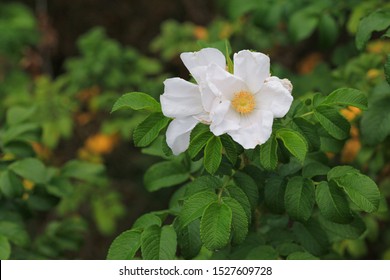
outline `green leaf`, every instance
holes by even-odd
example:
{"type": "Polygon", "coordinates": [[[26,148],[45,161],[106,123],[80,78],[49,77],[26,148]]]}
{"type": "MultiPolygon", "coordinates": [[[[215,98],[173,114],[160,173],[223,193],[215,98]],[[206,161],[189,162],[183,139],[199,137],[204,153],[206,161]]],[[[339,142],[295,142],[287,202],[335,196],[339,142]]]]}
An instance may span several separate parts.
{"type": "Polygon", "coordinates": [[[319,21],[318,12],[310,6],[309,7],[296,11],[289,19],[289,25],[288,23],[289,30],[294,42],[297,42],[307,38],[313,33],[319,21]]]}
{"type": "Polygon", "coordinates": [[[301,162],[296,158],[294,157],[289,159],[291,160],[287,163],[280,165],[279,169],[278,170],[278,175],[284,177],[291,175],[293,175],[301,170],[303,166],[302,162],[301,162]]]}
{"type": "Polygon", "coordinates": [[[153,142],[158,136],[161,130],[165,128],[169,124],[170,119],[166,118],[162,113],[154,113],[150,115],[135,128],[133,135],[134,142],[137,147],[143,147],[147,146],[153,142]]]}
{"type": "Polygon", "coordinates": [[[199,254],[200,251],[202,246],[202,242],[200,238],[200,221],[201,220],[197,219],[190,223],[186,226],[180,229],[178,229],[178,244],[180,248],[181,255],[183,255],[183,257],[187,259],[191,259],[195,257],[199,254]]]}
{"type": "Polygon", "coordinates": [[[190,139],[194,138],[196,135],[201,134],[205,132],[206,132],[210,131],[209,127],[210,126],[202,123],[198,123],[193,129],[190,134],[190,139]]]}
{"type": "Polygon", "coordinates": [[[384,67],[384,71],[386,79],[388,84],[390,85],[390,54],[388,54],[387,57],[384,67]]]}
{"type": "MultiPolygon", "coordinates": [[[[286,219],[281,218],[283,217],[277,217],[275,220],[275,216],[271,216],[268,220],[268,225],[270,228],[266,234],[266,238],[268,243],[273,244],[271,245],[276,246],[284,242],[291,242],[294,240],[294,236],[291,231],[287,229],[288,225],[286,222],[286,219]],[[274,221],[271,220],[274,219],[274,221]]],[[[285,218],[287,218],[287,223],[289,220],[287,216],[286,215],[285,218]]]]}
{"type": "Polygon", "coordinates": [[[302,224],[296,221],[293,226],[293,231],[297,239],[302,246],[310,253],[316,256],[319,256],[323,254],[327,251],[329,242],[325,233],[318,222],[314,220],[310,220],[306,224],[302,224]]]}
{"type": "Polygon", "coordinates": [[[300,133],[290,129],[283,128],[276,131],[276,137],[282,141],[284,145],[290,153],[302,162],[303,162],[306,156],[308,149],[308,145],[305,139],[300,133]]]}
{"type": "Polygon", "coordinates": [[[307,252],[294,252],[290,254],[289,254],[287,258],[287,260],[318,260],[320,259],[307,252]]]}
{"type": "Polygon", "coordinates": [[[22,123],[24,124],[20,124],[13,126],[9,127],[6,131],[2,132],[1,139],[4,145],[5,145],[13,141],[20,140],[27,141],[31,141],[31,138],[35,139],[38,138],[34,135],[38,135],[38,132],[40,128],[41,127],[36,124],[32,123],[25,123],[27,124],[22,123]]]}
{"type": "Polygon", "coordinates": [[[173,154],[172,150],[171,149],[168,145],[166,141],[166,135],[163,136],[162,147],[162,151],[167,158],[171,157],[173,154]]]}
{"type": "Polygon", "coordinates": [[[8,240],[5,236],[1,235],[0,236],[0,260],[7,260],[10,256],[11,252],[11,248],[10,244],[8,240]]]}
{"type": "Polygon", "coordinates": [[[307,221],[311,216],[315,201],[315,191],[313,183],[311,180],[301,177],[296,176],[290,179],[287,185],[284,198],[286,210],[290,217],[296,220],[301,221],[307,221]]]}
{"type": "Polygon", "coordinates": [[[239,187],[234,185],[230,185],[225,188],[225,193],[226,193],[232,198],[236,200],[243,208],[245,212],[247,217],[247,221],[250,222],[252,214],[251,213],[251,205],[247,196],[243,190],[239,187]]]}
{"type": "Polygon", "coordinates": [[[247,12],[252,10],[258,6],[258,2],[254,0],[244,1],[245,2],[238,0],[232,0],[228,2],[227,1],[226,6],[227,12],[229,16],[229,18],[236,19],[243,15],[247,12]]]}
{"type": "MultiPolygon", "coordinates": [[[[30,143],[23,140],[16,140],[18,141],[13,141],[8,143],[4,146],[3,147],[3,153],[12,154],[16,157],[19,158],[24,158],[28,157],[35,156],[35,153],[30,143]]],[[[0,142],[3,142],[0,134],[0,142]]]]}
{"type": "Polygon", "coordinates": [[[277,139],[273,136],[271,136],[268,140],[267,142],[260,146],[260,162],[261,166],[265,168],[267,170],[275,170],[277,166],[278,160],[277,152],[278,144],[277,139]]]}
{"type": "Polygon", "coordinates": [[[265,197],[265,203],[268,209],[269,209],[274,213],[280,214],[284,212],[285,210],[284,200],[286,185],[283,178],[281,177],[271,177],[266,181],[264,193],[265,197]]]}
{"type": "Polygon", "coordinates": [[[319,221],[322,227],[327,231],[328,235],[332,235],[338,238],[339,239],[357,239],[362,236],[366,229],[366,226],[363,220],[359,217],[354,217],[352,221],[350,223],[346,224],[341,224],[332,222],[320,216],[320,217],[319,221]]]}
{"type": "Polygon", "coordinates": [[[336,154],[341,153],[342,148],[343,150],[344,144],[345,144],[343,140],[338,140],[331,136],[322,128],[321,128],[323,131],[320,136],[321,148],[320,150],[323,152],[327,152],[336,153],[336,154]]]}
{"type": "Polygon", "coordinates": [[[202,216],[201,221],[200,227],[201,239],[203,242],[205,247],[212,251],[223,248],[228,244],[230,235],[232,220],[232,211],[230,207],[225,204],[217,202],[213,202],[205,210],[202,216]]]}
{"type": "Polygon", "coordinates": [[[344,176],[334,179],[338,186],[342,187],[348,196],[358,207],[364,211],[369,213],[374,212],[378,209],[380,200],[380,193],[378,188],[376,184],[372,179],[365,175],[361,174],[348,173],[344,176]]]}
{"type": "Polygon", "coordinates": [[[248,254],[250,250],[261,245],[265,245],[265,238],[264,234],[260,233],[261,232],[250,231],[244,243],[239,246],[235,246],[231,248],[230,254],[223,259],[240,260],[248,259],[247,258],[248,254]]]}
{"type": "Polygon", "coordinates": [[[38,211],[48,211],[52,209],[58,204],[58,200],[52,196],[49,195],[44,193],[43,194],[31,193],[26,202],[28,206],[31,210],[38,211]]]}
{"type": "Polygon", "coordinates": [[[355,40],[356,45],[358,50],[362,50],[371,36],[374,31],[382,31],[386,29],[390,26],[390,10],[377,10],[364,18],[360,21],[356,35],[355,40]]]}
{"type": "Polygon", "coordinates": [[[257,185],[253,178],[244,172],[238,171],[234,174],[233,179],[236,185],[243,190],[243,191],[246,195],[251,205],[252,209],[254,209],[257,207],[259,196],[259,190],[257,185]]]}
{"type": "Polygon", "coordinates": [[[228,159],[234,166],[237,161],[238,153],[238,152],[236,144],[231,138],[231,137],[225,134],[221,136],[221,140],[224,150],[225,154],[228,159]]]}
{"type": "Polygon", "coordinates": [[[185,197],[186,185],[184,185],[173,192],[169,200],[168,210],[174,215],[178,215],[182,209],[184,197],[185,197]]]}
{"type": "Polygon", "coordinates": [[[336,108],[329,106],[325,105],[321,105],[315,108],[314,114],[322,126],[330,135],[339,140],[343,140],[349,136],[350,126],[349,122],[338,112],[336,108]]]}
{"type": "Polygon", "coordinates": [[[159,112],[161,111],[161,107],[159,103],[153,98],[149,95],[145,93],[139,92],[133,92],[122,95],[116,102],[115,102],[111,111],[111,113],[121,109],[144,110],[146,110],[152,112],[159,112]]]}
{"type": "Polygon", "coordinates": [[[196,193],[203,191],[207,191],[212,192],[216,190],[218,188],[222,187],[222,181],[217,177],[215,177],[210,175],[206,175],[204,176],[198,177],[194,180],[190,182],[185,185],[185,197],[188,197],[196,193]]]}
{"type": "Polygon", "coordinates": [[[323,181],[317,186],[316,191],[316,201],[322,215],[327,219],[333,222],[346,224],[352,220],[351,211],[349,207],[348,202],[343,191],[332,183],[328,184],[328,182],[323,181]]]}
{"type": "Polygon", "coordinates": [[[318,150],[320,147],[320,139],[317,129],[318,131],[317,126],[305,119],[300,117],[296,117],[298,118],[294,118],[292,123],[294,130],[296,130],[302,134],[305,138],[307,141],[309,148],[309,150],[318,150]]]}
{"type": "Polygon", "coordinates": [[[145,172],[144,177],[144,182],[145,186],[148,191],[156,191],[162,188],[173,186],[185,182],[189,177],[189,171],[182,165],[175,162],[169,162],[160,162],[153,165],[145,172]]]}
{"type": "Polygon", "coordinates": [[[64,178],[58,177],[51,179],[49,184],[46,185],[46,189],[48,193],[58,197],[63,198],[71,196],[73,194],[75,187],[70,180],[64,178]]]}
{"type": "Polygon", "coordinates": [[[13,106],[15,107],[11,107],[7,112],[7,118],[6,116],[7,121],[8,126],[14,126],[18,124],[22,123],[30,119],[36,112],[36,107],[27,107],[13,106]]]}
{"type": "Polygon", "coordinates": [[[218,198],[215,192],[208,191],[204,191],[195,194],[191,196],[187,199],[184,202],[183,208],[179,215],[179,220],[181,228],[186,226],[193,221],[201,217],[203,213],[207,206],[216,201],[218,198]]]}
{"type": "Polygon", "coordinates": [[[281,256],[287,256],[295,252],[301,252],[305,250],[299,245],[290,241],[288,241],[278,245],[276,248],[278,252],[281,256]]]}
{"type": "Polygon", "coordinates": [[[140,247],[141,245],[141,234],[139,231],[131,230],[127,230],[119,235],[112,243],[109,249],[107,257],[108,260],[131,260],[140,247]]]}
{"type": "Polygon", "coordinates": [[[103,196],[102,194],[98,195],[92,196],[91,200],[91,204],[95,223],[98,228],[99,232],[106,235],[113,234],[116,229],[117,225],[116,223],[118,218],[124,216],[125,212],[125,208],[122,204],[121,197],[119,192],[106,192],[103,196]]]}
{"type": "Polygon", "coordinates": [[[225,197],[224,196],[223,201],[227,206],[229,206],[232,212],[232,231],[233,233],[232,240],[234,244],[241,244],[245,239],[248,233],[248,227],[249,225],[247,215],[244,209],[238,201],[231,197],[225,197]]]}
{"type": "Polygon", "coordinates": [[[322,175],[326,175],[329,172],[330,168],[326,165],[318,161],[314,160],[306,160],[302,172],[302,176],[306,178],[312,178],[316,176],[322,175]]]}
{"type": "Polygon", "coordinates": [[[76,160],[71,160],[64,165],[61,171],[62,171],[62,175],[63,177],[76,179],[89,182],[93,182],[103,174],[104,170],[104,165],[87,162],[76,160]]]}
{"type": "Polygon", "coordinates": [[[250,260],[275,260],[279,258],[279,256],[277,252],[272,246],[268,245],[261,245],[256,247],[249,250],[247,257],[246,255],[245,259],[250,260]]]}
{"type": "Polygon", "coordinates": [[[171,260],[175,259],[177,242],[177,238],[176,233],[172,226],[163,226],[161,229],[158,225],[154,225],[147,228],[142,232],[141,239],[141,251],[143,259],[148,260],[171,260]]]}
{"type": "Polygon", "coordinates": [[[14,163],[9,166],[9,169],[16,173],[18,175],[24,178],[32,181],[35,183],[42,184],[47,183],[48,179],[48,176],[46,168],[44,164],[39,160],[35,158],[25,158],[14,163]]]}
{"type": "Polygon", "coordinates": [[[8,239],[11,242],[17,245],[18,246],[26,246],[29,242],[29,236],[27,232],[23,227],[21,224],[14,222],[2,220],[0,220],[0,235],[2,235],[8,239]]]}
{"type": "Polygon", "coordinates": [[[333,168],[328,172],[327,177],[328,181],[339,178],[349,173],[353,174],[357,174],[361,173],[356,169],[351,166],[344,165],[346,166],[337,166],[333,168]]]}
{"type": "Polygon", "coordinates": [[[382,142],[386,137],[390,135],[390,116],[389,112],[390,108],[390,97],[388,96],[383,97],[383,98],[376,100],[369,104],[369,109],[363,114],[361,122],[361,127],[362,139],[364,143],[374,146],[382,142]]]}
{"type": "Polygon", "coordinates": [[[159,135],[151,144],[146,147],[142,148],[141,151],[144,154],[155,156],[162,158],[166,160],[173,158],[172,156],[172,152],[166,142],[166,138],[165,135],[159,135]]]}
{"type": "Polygon", "coordinates": [[[23,193],[24,189],[21,179],[14,173],[14,172],[7,170],[0,174],[0,191],[8,198],[17,197],[21,197],[23,193]]]}
{"type": "Polygon", "coordinates": [[[270,174],[266,171],[261,170],[261,168],[253,164],[248,164],[242,170],[245,174],[249,175],[255,182],[257,185],[259,189],[263,189],[265,182],[266,179],[269,175],[270,174]]]}
{"type": "Polygon", "coordinates": [[[222,159],[222,145],[221,141],[219,137],[213,136],[213,137],[209,139],[206,145],[204,152],[204,165],[206,169],[210,174],[214,174],[217,171],[222,159]]]}
{"type": "Polygon", "coordinates": [[[206,131],[196,135],[192,138],[191,137],[190,144],[188,149],[188,153],[192,159],[198,155],[198,154],[203,148],[213,135],[210,131],[206,131]]]}
{"type": "Polygon", "coordinates": [[[145,230],[144,229],[153,225],[161,226],[162,224],[162,223],[161,219],[157,216],[151,213],[146,213],[137,219],[134,223],[132,227],[133,231],[135,229],[145,230]]]}
{"type": "Polygon", "coordinates": [[[339,32],[339,28],[335,19],[328,14],[324,13],[320,18],[318,26],[319,32],[319,38],[320,44],[323,48],[327,48],[332,46],[335,42],[338,36],[339,32]]]}
{"type": "Polygon", "coordinates": [[[367,109],[367,98],[365,94],[361,91],[356,89],[350,88],[339,88],[328,95],[325,99],[321,104],[327,105],[330,106],[339,105],[348,106],[352,106],[365,110],[367,109]]]}

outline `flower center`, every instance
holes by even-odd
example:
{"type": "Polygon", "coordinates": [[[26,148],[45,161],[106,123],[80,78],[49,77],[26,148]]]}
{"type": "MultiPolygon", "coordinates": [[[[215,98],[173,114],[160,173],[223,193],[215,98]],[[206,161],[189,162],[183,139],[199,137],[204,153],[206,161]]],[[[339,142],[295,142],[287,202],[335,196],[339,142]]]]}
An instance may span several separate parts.
{"type": "Polygon", "coordinates": [[[234,97],[231,103],[233,107],[238,113],[245,114],[251,113],[254,110],[255,106],[255,99],[252,93],[245,91],[240,91],[242,92],[235,93],[234,97]]]}

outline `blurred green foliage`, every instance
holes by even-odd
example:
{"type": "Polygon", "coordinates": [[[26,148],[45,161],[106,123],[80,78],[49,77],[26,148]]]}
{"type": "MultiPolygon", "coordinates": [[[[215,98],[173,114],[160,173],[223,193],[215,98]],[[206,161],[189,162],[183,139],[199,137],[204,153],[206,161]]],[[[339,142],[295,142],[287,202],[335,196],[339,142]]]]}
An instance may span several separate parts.
{"type": "Polygon", "coordinates": [[[23,5],[16,3],[6,4],[0,3],[0,32],[2,36],[2,39],[0,43],[0,53],[8,55],[6,56],[16,60],[21,57],[22,53],[21,52],[24,46],[29,45],[33,45],[38,43],[39,34],[37,28],[37,23],[35,18],[31,11],[23,5]]]}

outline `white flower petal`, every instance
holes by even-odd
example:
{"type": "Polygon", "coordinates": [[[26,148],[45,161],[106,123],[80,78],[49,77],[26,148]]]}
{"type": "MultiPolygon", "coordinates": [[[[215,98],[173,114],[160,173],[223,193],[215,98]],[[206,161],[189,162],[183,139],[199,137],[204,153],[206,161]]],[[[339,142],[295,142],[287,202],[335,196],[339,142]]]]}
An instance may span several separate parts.
{"type": "Polygon", "coordinates": [[[204,112],[201,99],[201,94],[198,86],[180,78],[173,78],[165,80],[164,84],[165,86],[164,90],[164,94],[160,96],[160,100],[163,114],[168,117],[175,118],[181,118],[189,116],[198,114],[204,112]]]}
{"type": "Polygon", "coordinates": [[[204,124],[208,124],[208,126],[211,122],[210,115],[207,113],[202,114],[194,115],[193,117],[200,122],[204,124]]]}
{"type": "Polygon", "coordinates": [[[174,155],[177,155],[184,151],[188,148],[190,140],[190,134],[192,130],[199,121],[192,117],[186,117],[188,118],[176,119],[172,120],[169,125],[167,129],[166,136],[166,140],[168,145],[171,149],[174,155]]]}
{"type": "Polygon", "coordinates": [[[226,67],[225,57],[218,49],[212,48],[205,48],[197,52],[186,52],[181,54],[180,57],[186,67],[194,78],[199,84],[205,80],[205,69],[208,65],[212,63],[216,64],[222,68],[226,67]]]}
{"type": "Polygon", "coordinates": [[[293,88],[293,86],[289,80],[285,78],[286,79],[281,79],[275,76],[272,76],[268,78],[265,81],[265,83],[272,81],[275,82],[280,82],[283,86],[285,88],[291,93],[293,88]]]}
{"type": "Polygon", "coordinates": [[[206,112],[210,112],[212,110],[214,103],[219,101],[220,97],[219,99],[210,88],[208,85],[204,84],[204,85],[200,87],[201,97],[202,104],[204,109],[206,112]]]}
{"type": "Polygon", "coordinates": [[[257,52],[253,52],[246,50],[242,50],[234,55],[234,75],[240,78],[246,82],[251,92],[255,93],[261,88],[264,82],[270,75],[270,60],[268,56],[262,53],[257,52]]]}
{"type": "Polygon", "coordinates": [[[248,116],[244,116],[241,118],[240,129],[236,130],[228,132],[228,133],[233,139],[235,141],[241,145],[246,149],[252,149],[259,145],[265,143],[270,137],[272,132],[273,116],[272,112],[260,110],[256,110],[248,116]]]}
{"type": "Polygon", "coordinates": [[[234,76],[224,69],[220,67],[215,64],[211,64],[207,69],[206,78],[208,85],[215,95],[223,98],[224,99],[231,100],[234,98],[234,94],[243,91],[249,91],[249,90],[245,82],[238,77],[234,76]]]}
{"type": "Polygon", "coordinates": [[[273,79],[267,79],[264,85],[260,90],[255,96],[256,100],[256,107],[261,110],[268,110],[273,112],[275,118],[280,118],[285,116],[289,110],[293,100],[293,98],[289,89],[293,88],[287,79],[282,80],[276,77],[270,77],[273,79]]]}
{"type": "Polygon", "coordinates": [[[238,129],[240,122],[239,114],[231,108],[231,101],[225,100],[218,104],[215,108],[211,114],[211,121],[210,130],[214,135],[218,136],[223,134],[229,131],[238,129]]]}

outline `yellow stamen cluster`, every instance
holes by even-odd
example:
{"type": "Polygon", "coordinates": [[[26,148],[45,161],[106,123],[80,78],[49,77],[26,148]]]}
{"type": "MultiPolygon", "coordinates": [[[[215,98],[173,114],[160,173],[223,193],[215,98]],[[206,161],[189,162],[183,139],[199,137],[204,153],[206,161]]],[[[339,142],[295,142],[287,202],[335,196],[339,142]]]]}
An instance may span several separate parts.
{"type": "Polygon", "coordinates": [[[255,99],[252,93],[245,91],[240,91],[242,92],[235,93],[234,97],[231,103],[233,107],[238,113],[242,114],[246,114],[250,113],[254,110],[255,106],[255,99]]]}

